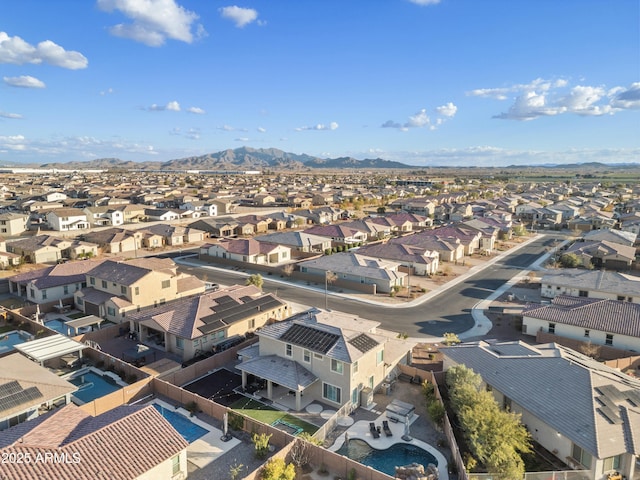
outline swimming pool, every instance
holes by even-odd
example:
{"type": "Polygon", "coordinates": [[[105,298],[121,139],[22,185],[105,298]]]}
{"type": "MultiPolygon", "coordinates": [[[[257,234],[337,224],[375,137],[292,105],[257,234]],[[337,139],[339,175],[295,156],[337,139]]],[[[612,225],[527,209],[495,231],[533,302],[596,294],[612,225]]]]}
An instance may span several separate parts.
{"type": "Polygon", "coordinates": [[[72,329],[66,325],[62,319],[54,319],[45,322],[45,326],[56,331],[61,334],[69,336],[73,334],[72,329]]]}
{"type": "Polygon", "coordinates": [[[124,385],[118,385],[115,380],[109,381],[102,375],[94,371],[89,370],[73,376],[67,380],[80,388],[75,392],[71,396],[83,403],[87,403],[121,389],[124,385]]]}
{"type": "Polygon", "coordinates": [[[183,415],[170,409],[156,403],[152,404],[162,415],[188,443],[192,443],[209,432],[207,429],[195,424],[183,415]]]}
{"type": "Polygon", "coordinates": [[[433,464],[437,466],[438,462],[432,454],[421,448],[411,444],[403,443],[397,443],[384,450],[378,450],[373,448],[365,441],[358,439],[351,439],[335,452],[353,460],[378,470],[391,476],[395,476],[395,467],[408,465],[412,463],[417,463],[422,465],[426,468],[429,463],[433,464]]]}
{"type": "Polygon", "coordinates": [[[14,350],[15,345],[23,343],[31,339],[31,335],[27,332],[19,330],[12,331],[0,334],[0,354],[2,354],[14,350]]]}

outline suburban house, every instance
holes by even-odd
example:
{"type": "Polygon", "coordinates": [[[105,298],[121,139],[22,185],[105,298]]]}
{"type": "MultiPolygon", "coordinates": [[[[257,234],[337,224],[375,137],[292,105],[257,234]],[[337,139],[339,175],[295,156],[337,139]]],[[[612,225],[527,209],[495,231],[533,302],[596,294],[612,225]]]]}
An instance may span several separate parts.
{"type": "Polygon", "coordinates": [[[539,330],[564,337],[600,345],[610,346],[618,349],[629,350],[640,352],[640,304],[607,299],[575,297],[561,295],[555,297],[549,305],[529,305],[522,311],[523,321],[523,334],[535,336],[539,330]]]}
{"type": "Polygon", "coordinates": [[[331,240],[326,238],[309,234],[301,231],[295,232],[278,232],[254,237],[254,240],[272,245],[281,245],[289,248],[293,251],[322,253],[331,248],[331,240]]]}
{"type": "Polygon", "coordinates": [[[628,270],[635,261],[636,251],[635,247],[612,242],[605,240],[601,241],[590,241],[576,242],[565,250],[563,254],[574,254],[578,256],[585,267],[593,266],[597,268],[603,267],[618,270],[628,270]]]}
{"type": "Polygon", "coordinates": [[[144,215],[148,221],[159,221],[166,222],[180,219],[184,215],[185,211],[178,211],[170,209],[164,209],[159,208],[155,209],[144,209],[144,215]]]}
{"type": "Polygon", "coordinates": [[[238,222],[234,219],[230,217],[219,217],[215,218],[204,218],[189,224],[189,228],[194,228],[208,233],[210,237],[220,238],[225,237],[230,237],[238,235],[238,222]]]}
{"type": "Polygon", "coordinates": [[[585,241],[608,241],[629,246],[633,246],[636,242],[638,235],[632,232],[612,229],[610,228],[595,230],[587,232],[582,236],[585,241]]]}
{"type": "Polygon", "coordinates": [[[86,273],[100,264],[105,260],[90,260],[86,261],[77,261],[64,263],[41,269],[24,272],[8,278],[9,292],[13,294],[35,303],[44,303],[57,301],[61,299],[73,298],[74,293],[86,287],[86,273]]]}
{"type": "Polygon", "coordinates": [[[72,393],[76,391],[78,387],[63,379],[46,368],[41,366],[19,353],[14,353],[0,359],[0,431],[3,431],[20,423],[37,418],[41,413],[55,406],[61,406],[70,403],[72,393]]]}
{"type": "Polygon", "coordinates": [[[91,227],[86,214],[81,209],[71,208],[61,208],[50,211],[46,214],[47,222],[52,229],[58,231],[64,231],[83,230],[91,227]]]}
{"type": "Polygon", "coordinates": [[[118,211],[122,212],[123,216],[124,223],[138,223],[144,220],[145,216],[145,205],[135,204],[129,204],[116,207],[118,211]]]}
{"type": "Polygon", "coordinates": [[[149,306],[157,306],[172,300],[202,293],[205,289],[205,284],[195,276],[179,273],[176,265],[171,259],[149,258],[141,258],[123,261],[115,260],[107,260],[101,263],[85,274],[87,287],[74,293],[74,304],[86,314],[105,318],[116,323],[123,323],[127,313],[149,306]]]}
{"type": "Polygon", "coordinates": [[[559,295],[566,295],[580,297],[599,298],[640,303],[640,276],[605,270],[559,269],[561,270],[547,270],[541,278],[541,297],[546,298],[554,298],[559,295]]]}
{"type": "Polygon", "coordinates": [[[411,274],[420,276],[433,275],[439,270],[439,254],[435,251],[429,251],[423,248],[415,246],[391,243],[381,244],[367,245],[358,249],[357,254],[367,257],[397,261],[400,265],[409,269],[411,274]]]}
{"type": "Polygon", "coordinates": [[[32,458],[32,462],[3,462],[0,466],[0,477],[5,478],[29,480],[55,479],[140,480],[188,478],[186,449],[189,444],[154,406],[121,406],[94,417],[75,405],[70,404],[31,421],[20,424],[4,431],[0,439],[0,454],[5,458],[32,458]],[[43,461],[35,461],[39,457],[43,461]]]}
{"type": "Polygon", "coordinates": [[[401,287],[407,284],[406,278],[407,274],[399,270],[400,262],[373,258],[351,252],[345,252],[326,256],[311,260],[303,261],[298,264],[301,272],[318,277],[323,283],[328,272],[333,272],[337,277],[336,281],[368,285],[375,285],[375,291],[381,293],[389,293],[396,287],[401,287]]]}
{"type": "Polygon", "coordinates": [[[332,246],[355,246],[355,244],[361,244],[366,242],[368,236],[367,232],[359,229],[343,226],[339,224],[334,225],[320,225],[311,227],[304,230],[305,234],[306,233],[331,239],[332,246]]]}
{"type": "Polygon", "coordinates": [[[568,348],[553,343],[533,346],[520,342],[491,342],[481,341],[450,347],[441,347],[440,352],[444,354],[444,370],[456,365],[465,365],[481,376],[485,387],[492,392],[497,402],[508,410],[522,415],[521,420],[535,441],[556,457],[573,469],[586,470],[586,478],[605,480],[609,473],[620,472],[623,478],[633,478],[637,452],[637,436],[640,430],[640,381],[568,348]]]}
{"type": "Polygon", "coordinates": [[[28,225],[29,215],[9,212],[0,213],[0,235],[6,237],[17,236],[28,230],[28,225]]]}
{"type": "Polygon", "coordinates": [[[397,364],[406,364],[409,353],[413,346],[412,342],[390,337],[377,332],[378,322],[339,312],[329,312],[315,308],[298,314],[283,321],[267,325],[255,333],[260,337],[258,344],[239,351],[242,361],[236,368],[242,372],[243,387],[249,388],[251,377],[266,383],[262,395],[276,403],[283,398],[295,393],[295,410],[299,411],[312,401],[317,400],[339,408],[349,402],[353,408],[359,406],[370,407],[371,393],[384,382],[392,382],[397,376],[397,364]]]}
{"type": "Polygon", "coordinates": [[[119,210],[112,206],[91,206],[83,208],[83,211],[86,215],[92,227],[109,226],[118,226],[124,224],[125,220],[123,211],[119,210]]]}
{"type": "Polygon", "coordinates": [[[144,230],[160,236],[162,240],[161,245],[176,246],[203,241],[206,235],[204,231],[189,227],[185,227],[176,225],[167,225],[159,224],[145,227],[144,230]]]}
{"type": "Polygon", "coordinates": [[[9,242],[7,242],[7,251],[21,256],[25,262],[32,263],[56,263],[60,260],[65,257],[64,251],[72,245],[72,241],[61,238],[48,235],[36,235],[36,236],[21,239],[9,242]]]}
{"type": "Polygon", "coordinates": [[[128,230],[121,228],[110,228],[104,230],[91,232],[84,234],[82,238],[86,241],[97,244],[104,252],[112,253],[135,252],[143,247],[142,240],[142,233],[134,230],[128,230]]]}
{"type": "Polygon", "coordinates": [[[179,355],[184,362],[207,352],[215,352],[227,342],[243,339],[247,335],[264,326],[267,322],[286,318],[290,312],[288,305],[271,294],[263,294],[257,287],[236,285],[217,291],[175,300],[155,307],[148,307],[127,315],[131,331],[137,332],[141,342],[154,346],[159,345],[167,351],[179,355]]]}
{"type": "Polygon", "coordinates": [[[226,259],[247,263],[264,265],[269,264],[277,264],[291,260],[291,249],[286,246],[260,242],[254,239],[222,239],[218,243],[201,245],[200,250],[201,255],[226,259]]]}
{"type": "Polygon", "coordinates": [[[413,234],[402,237],[389,239],[388,245],[395,244],[399,244],[423,248],[428,251],[433,251],[438,252],[440,261],[455,263],[462,260],[464,256],[464,246],[458,240],[452,239],[443,239],[435,237],[418,234],[413,234]]]}
{"type": "Polygon", "coordinates": [[[493,238],[486,242],[481,243],[484,234],[476,229],[469,228],[459,225],[455,226],[440,227],[432,230],[425,230],[415,235],[425,237],[432,237],[460,244],[464,247],[464,255],[472,255],[483,247],[493,248],[493,238]]]}

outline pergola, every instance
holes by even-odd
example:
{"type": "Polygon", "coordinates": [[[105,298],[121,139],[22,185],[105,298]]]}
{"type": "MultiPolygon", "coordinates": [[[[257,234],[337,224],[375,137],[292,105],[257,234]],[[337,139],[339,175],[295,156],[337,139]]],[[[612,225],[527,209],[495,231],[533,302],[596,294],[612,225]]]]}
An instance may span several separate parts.
{"type": "Polygon", "coordinates": [[[100,324],[105,321],[103,318],[93,315],[90,315],[65,322],[66,326],[72,327],[74,329],[74,333],[77,335],[79,327],[80,328],[96,325],[100,328],[100,324]]]}
{"type": "Polygon", "coordinates": [[[65,356],[71,354],[78,353],[78,358],[82,358],[82,350],[88,346],[61,334],[56,334],[47,337],[15,345],[14,348],[29,358],[42,365],[48,360],[65,356]]]}

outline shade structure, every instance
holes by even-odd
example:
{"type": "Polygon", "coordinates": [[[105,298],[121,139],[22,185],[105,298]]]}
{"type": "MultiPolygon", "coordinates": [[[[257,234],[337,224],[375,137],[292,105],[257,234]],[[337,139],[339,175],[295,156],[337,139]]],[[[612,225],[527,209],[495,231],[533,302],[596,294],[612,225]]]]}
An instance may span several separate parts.
{"type": "Polygon", "coordinates": [[[56,334],[51,336],[19,344],[15,345],[14,348],[26,356],[40,363],[53,358],[57,358],[71,353],[80,352],[88,346],[61,334],[56,334]]]}
{"type": "Polygon", "coordinates": [[[77,329],[94,325],[99,325],[106,320],[102,318],[94,315],[87,316],[65,322],[67,326],[77,329]]]}

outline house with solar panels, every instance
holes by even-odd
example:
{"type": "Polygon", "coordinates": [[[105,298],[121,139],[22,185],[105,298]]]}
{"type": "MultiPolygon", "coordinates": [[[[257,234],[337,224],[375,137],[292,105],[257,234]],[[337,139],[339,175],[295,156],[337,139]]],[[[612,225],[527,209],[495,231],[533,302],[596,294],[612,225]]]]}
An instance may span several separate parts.
{"type": "Polygon", "coordinates": [[[407,363],[415,342],[390,336],[376,329],[380,323],[341,312],[327,311],[314,308],[291,317],[284,321],[267,325],[258,331],[259,343],[238,352],[242,361],[236,368],[242,372],[242,385],[244,389],[266,401],[299,411],[315,401],[337,408],[349,403],[355,408],[359,406],[370,406],[372,395],[382,384],[393,382],[398,373],[398,365],[407,363]]]}
{"type": "Polygon", "coordinates": [[[444,370],[462,363],[481,376],[484,388],[492,392],[496,401],[506,409],[521,415],[521,421],[526,427],[532,439],[572,469],[585,471],[584,478],[598,479],[615,478],[614,472],[619,472],[623,478],[634,478],[636,455],[640,454],[640,381],[566,347],[554,343],[531,346],[522,342],[494,342],[481,341],[439,348],[444,355],[444,370]]]}
{"type": "Polygon", "coordinates": [[[271,294],[263,294],[256,286],[247,286],[235,285],[210,293],[179,299],[152,307],[148,307],[127,314],[130,330],[137,333],[138,339],[141,343],[176,354],[181,357],[183,362],[205,354],[215,353],[240,343],[245,337],[270,322],[285,319],[289,314],[289,305],[271,294]]]}

